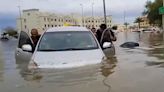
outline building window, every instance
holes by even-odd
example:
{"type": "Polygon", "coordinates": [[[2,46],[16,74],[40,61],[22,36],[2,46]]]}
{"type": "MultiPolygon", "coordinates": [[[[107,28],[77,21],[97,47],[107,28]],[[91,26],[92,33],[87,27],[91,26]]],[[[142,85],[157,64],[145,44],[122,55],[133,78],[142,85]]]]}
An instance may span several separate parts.
{"type": "Polygon", "coordinates": [[[58,21],[60,22],[60,18],[58,21]]]}
{"type": "Polygon", "coordinates": [[[30,16],[30,13],[27,13],[28,16],[30,16]]]}
{"type": "Polygon", "coordinates": [[[66,20],[65,20],[66,22],[68,21],[66,20]]]}
{"type": "Polygon", "coordinates": [[[53,28],[53,25],[52,26],[53,28]]]}
{"type": "Polygon", "coordinates": [[[44,28],[41,30],[46,30],[44,28]]]}
{"type": "Polygon", "coordinates": [[[49,25],[48,26],[49,28],[49,25]]]}
{"type": "Polygon", "coordinates": [[[25,24],[26,23],[26,19],[24,19],[25,24]]]}
{"type": "Polygon", "coordinates": [[[61,19],[61,22],[63,22],[63,19],[61,19]]]}
{"type": "Polygon", "coordinates": [[[94,22],[93,20],[92,23],[94,22]]]}
{"type": "Polygon", "coordinates": [[[90,21],[91,20],[87,21],[90,22],[90,21]]]}
{"type": "Polygon", "coordinates": [[[110,22],[111,24],[111,19],[110,22]]]}
{"type": "Polygon", "coordinates": [[[57,25],[54,26],[57,27],[57,25]]]}
{"type": "Polygon", "coordinates": [[[47,18],[47,21],[49,21],[49,18],[47,18]]]}
{"type": "Polygon", "coordinates": [[[56,19],[53,20],[56,21],[56,19]]]}
{"type": "Polygon", "coordinates": [[[53,19],[50,20],[53,21],[53,19]]]}
{"type": "Polygon", "coordinates": [[[46,18],[44,18],[44,21],[46,21],[46,18]]]}
{"type": "Polygon", "coordinates": [[[25,27],[24,25],[25,29],[27,28],[26,24],[25,27]]]}
{"type": "Polygon", "coordinates": [[[45,23],[45,27],[46,29],[46,25],[45,23]]]}

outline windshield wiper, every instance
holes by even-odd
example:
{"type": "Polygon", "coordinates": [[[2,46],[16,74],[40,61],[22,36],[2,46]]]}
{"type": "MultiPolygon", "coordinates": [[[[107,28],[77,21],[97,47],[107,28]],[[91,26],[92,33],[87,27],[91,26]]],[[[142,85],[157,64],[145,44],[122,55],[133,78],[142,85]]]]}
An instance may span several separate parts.
{"type": "Polygon", "coordinates": [[[93,49],[97,49],[97,47],[90,47],[88,48],[69,48],[63,49],[59,49],[56,51],[60,51],[71,50],[86,50],[93,49]]]}
{"type": "Polygon", "coordinates": [[[91,47],[87,48],[71,48],[59,49],[54,50],[56,49],[43,49],[37,51],[63,51],[76,50],[84,50],[97,49],[99,47],[91,47]]]}
{"type": "Polygon", "coordinates": [[[50,49],[42,49],[40,50],[37,51],[56,51],[58,50],[50,49]]]}

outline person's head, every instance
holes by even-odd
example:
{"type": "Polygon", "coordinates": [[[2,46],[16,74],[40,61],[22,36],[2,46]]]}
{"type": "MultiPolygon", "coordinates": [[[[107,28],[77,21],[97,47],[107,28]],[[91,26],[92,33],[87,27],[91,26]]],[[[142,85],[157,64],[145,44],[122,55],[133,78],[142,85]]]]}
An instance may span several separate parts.
{"type": "Polygon", "coordinates": [[[34,28],[34,29],[31,30],[31,36],[38,36],[39,34],[38,35],[38,30],[34,28]]]}
{"type": "Polygon", "coordinates": [[[107,28],[106,24],[102,24],[101,23],[100,28],[104,30],[105,29],[107,28]]]}
{"type": "Polygon", "coordinates": [[[92,28],[91,30],[94,34],[96,32],[96,28],[92,28]]]}
{"type": "Polygon", "coordinates": [[[113,26],[112,28],[113,30],[117,30],[117,26],[113,26]]]}

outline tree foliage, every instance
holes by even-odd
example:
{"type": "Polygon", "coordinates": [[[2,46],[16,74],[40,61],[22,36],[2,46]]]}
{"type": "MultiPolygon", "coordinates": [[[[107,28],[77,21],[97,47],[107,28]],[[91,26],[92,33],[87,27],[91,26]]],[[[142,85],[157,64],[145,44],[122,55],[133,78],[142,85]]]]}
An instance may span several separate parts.
{"type": "Polygon", "coordinates": [[[17,35],[17,31],[13,28],[11,27],[7,27],[4,29],[4,33],[8,34],[9,36],[13,36],[17,35]]]}
{"type": "Polygon", "coordinates": [[[150,1],[146,2],[145,8],[147,9],[143,11],[143,15],[147,15],[148,18],[150,22],[150,24],[155,25],[155,24],[159,26],[163,25],[162,24],[162,15],[159,14],[159,8],[163,6],[163,0],[156,0],[153,2],[150,1]]]}
{"type": "Polygon", "coordinates": [[[138,27],[140,28],[140,23],[143,22],[142,18],[138,17],[137,19],[136,17],[135,23],[138,23],[138,27]]]}

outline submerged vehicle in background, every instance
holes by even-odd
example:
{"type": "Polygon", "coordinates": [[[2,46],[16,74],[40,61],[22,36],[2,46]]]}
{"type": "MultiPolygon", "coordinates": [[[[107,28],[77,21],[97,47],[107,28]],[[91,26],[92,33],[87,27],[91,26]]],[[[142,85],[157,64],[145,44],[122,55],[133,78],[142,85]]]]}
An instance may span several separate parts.
{"type": "Polygon", "coordinates": [[[1,41],[8,41],[9,40],[8,35],[7,33],[2,33],[1,35],[1,39],[0,37],[1,41]]]}
{"type": "Polygon", "coordinates": [[[66,68],[79,67],[87,65],[96,64],[101,63],[106,57],[103,51],[109,48],[110,48],[110,43],[106,42],[105,42],[103,46],[103,50],[102,49],[99,44],[96,38],[92,32],[86,28],[84,27],[73,27],[69,26],[71,27],[57,27],[51,28],[44,32],[41,37],[36,46],[34,50],[32,45],[33,43],[31,39],[26,32],[22,31],[21,32],[19,37],[18,46],[15,53],[16,57],[16,59],[20,59],[18,60],[29,62],[29,67],[30,69],[37,68],[66,68]]]}

